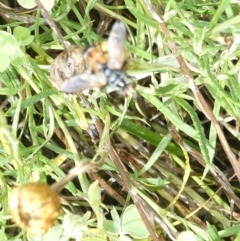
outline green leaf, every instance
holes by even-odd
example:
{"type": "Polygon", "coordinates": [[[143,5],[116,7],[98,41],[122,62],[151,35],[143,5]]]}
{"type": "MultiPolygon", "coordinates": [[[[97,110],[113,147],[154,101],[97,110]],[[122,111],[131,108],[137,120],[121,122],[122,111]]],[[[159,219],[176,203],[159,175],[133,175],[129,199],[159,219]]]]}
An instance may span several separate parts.
{"type": "Polygon", "coordinates": [[[163,188],[168,184],[171,182],[166,179],[163,180],[158,177],[159,178],[138,178],[137,180],[143,183],[144,186],[148,188],[148,190],[152,191],[156,191],[163,188]]]}
{"type": "Polygon", "coordinates": [[[32,42],[34,38],[34,37],[35,36],[32,35],[28,36],[23,42],[22,40],[21,46],[26,46],[32,43],[32,42]]]}
{"type": "Polygon", "coordinates": [[[18,0],[19,5],[20,5],[24,8],[29,9],[34,8],[36,5],[35,0],[18,0]]]}
{"type": "MultiPolygon", "coordinates": [[[[28,98],[23,101],[22,102],[21,106],[21,110],[23,110],[30,107],[31,106],[35,105],[34,104],[42,99],[43,99],[51,95],[52,94],[53,94],[56,92],[52,89],[48,89],[50,90],[43,91],[38,94],[36,94],[33,96],[28,98]]],[[[8,115],[12,115],[15,111],[15,106],[10,107],[6,113],[8,115]]]]}
{"type": "Polygon", "coordinates": [[[17,50],[18,46],[18,44],[15,38],[9,33],[4,31],[0,31],[0,53],[3,53],[9,56],[13,55],[17,50]]]}
{"type": "Polygon", "coordinates": [[[27,236],[27,240],[30,241],[47,241],[51,240],[58,241],[66,241],[70,240],[70,237],[65,235],[63,235],[63,229],[61,225],[57,225],[59,226],[55,226],[48,230],[44,235],[38,234],[33,234],[35,235],[28,234],[27,236]]]}
{"type": "Polygon", "coordinates": [[[228,0],[223,0],[218,3],[218,8],[215,14],[212,18],[211,25],[210,23],[210,28],[212,28],[216,25],[218,21],[221,17],[221,14],[225,11],[226,11],[227,6],[228,6],[230,1],[228,0]]]}
{"type": "Polygon", "coordinates": [[[43,240],[43,241],[54,240],[59,240],[62,234],[63,230],[61,225],[57,226],[55,226],[50,229],[45,235],[44,233],[43,240]]]}
{"type": "Polygon", "coordinates": [[[211,224],[207,223],[207,230],[210,237],[210,240],[215,241],[221,241],[220,237],[219,237],[217,229],[214,225],[209,225],[211,224]]]}
{"type": "Polygon", "coordinates": [[[17,41],[21,42],[22,41],[27,38],[30,34],[30,33],[29,29],[26,28],[21,26],[17,26],[15,29],[14,27],[13,34],[17,41]]]}
{"type": "Polygon", "coordinates": [[[114,206],[113,209],[111,212],[111,214],[113,221],[114,222],[120,226],[121,225],[121,221],[119,216],[114,206]]]}
{"type": "Polygon", "coordinates": [[[130,235],[135,238],[140,239],[145,238],[150,235],[149,234],[149,233],[139,214],[137,208],[134,206],[136,205],[129,205],[125,210],[123,214],[122,221],[122,228],[123,232],[130,235]]]}
{"type": "Polygon", "coordinates": [[[1,53],[0,54],[0,60],[1,58],[0,65],[0,72],[2,72],[6,70],[10,64],[10,61],[9,56],[5,55],[7,54],[1,53]]]}
{"type": "Polygon", "coordinates": [[[138,176],[140,176],[144,173],[148,171],[155,163],[158,159],[162,153],[166,148],[169,144],[172,138],[170,134],[169,134],[165,136],[164,136],[160,143],[159,143],[157,147],[153,153],[148,161],[138,173],[138,176]]]}
{"type": "Polygon", "coordinates": [[[94,6],[96,4],[97,0],[89,0],[85,10],[85,14],[88,15],[89,15],[89,13],[94,6]]]}
{"type": "MultiPolygon", "coordinates": [[[[36,5],[35,0],[18,0],[18,2],[23,8],[30,9],[35,7],[36,5]]],[[[41,0],[41,2],[47,11],[51,10],[53,8],[55,1],[56,0],[41,0]]]]}
{"type": "Polygon", "coordinates": [[[181,232],[178,236],[176,240],[177,241],[184,241],[188,240],[195,241],[199,241],[203,240],[191,231],[183,231],[185,232],[181,232]]]}
{"type": "MultiPolygon", "coordinates": [[[[239,233],[240,228],[240,224],[237,223],[235,226],[230,227],[223,230],[220,230],[218,233],[220,237],[220,238],[224,238],[226,237],[238,235],[239,237],[240,231],[239,233]]],[[[233,241],[238,241],[240,240],[240,236],[238,240],[237,238],[233,241]]]]}
{"type": "Polygon", "coordinates": [[[42,236],[43,235],[39,234],[32,235],[28,233],[27,236],[27,240],[30,241],[42,241],[42,236]]]}
{"type": "Polygon", "coordinates": [[[176,99],[181,106],[187,111],[191,118],[197,134],[198,135],[194,138],[198,141],[200,149],[206,163],[209,164],[211,162],[209,158],[209,151],[212,151],[208,141],[206,138],[202,124],[199,119],[196,112],[188,103],[188,102],[183,99],[177,98],[176,99]]]}
{"type": "MultiPolygon", "coordinates": [[[[163,137],[156,133],[148,129],[147,128],[134,123],[126,119],[124,119],[121,123],[120,127],[125,130],[125,131],[134,135],[156,146],[158,146],[161,141],[162,141],[163,137]]],[[[168,146],[166,148],[167,151],[176,155],[182,156],[183,154],[181,148],[172,142],[169,142],[168,146]]]]}
{"type": "Polygon", "coordinates": [[[122,236],[118,238],[117,241],[132,241],[132,239],[130,237],[126,236],[122,236]]]}
{"type": "Polygon", "coordinates": [[[157,23],[152,17],[145,13],[139,11],[136,6],[134,1],[130,0],[126,0],[124,1],[127,8],[136,18],[137,19],[140,21],[153,27],[157,27],[157,23]]]}
{"type": "Polygon", "coordinates": [[[185,133],[186,133],[191,137],[195,139],[199,138],[198,137],[198,134],[195,129],[191,126],[185,123],[180,117],[180,116],[172,112],[170,108],[165,104],[167,103],[162,103],[157,97],[152,94],[154,93],[150,94],[145,92],[143,87],[139,87],[139,94],[140,94],[152,104],[162,113],[163,113],[170,122],[172,122],[175,127],[181,130],[185,133]]]}
{"type": "Polygon", "coordinates": [[[67,241],[72,240],[67,236],[63,236],[58,240],[61,241],[67,241]]]}
{"type": "Polygon", "coordinates": [[[104,220],[106,221],[103,221],[103,229],[108,233],[113,235],[117,235],[120,234],[121,230],[120,231],[120,226],[116,223],[112,221],[108,220],[104,220]]]}
{"type": "Polygon", "coordinates": [[[89,201],[90,204],[93,210],[97,217],[98,225],[101,225],[102,220],[101,219],[100,209],[101,201],[101,193],[100,188],[97,181],[95,181],[90,185],[88,193],[89,201]]]}
{"type": "Polygon", "coordinates": [[[30,44],[33,40],[34,38],[35,37],[30,35],[30,31],[29,29],[24,27],[19,26],[14,29],[13,34],[14,36],[21,46],[25,46],[30,44]]]}
{"type": "Polygon", "coordinates": [[[10,56],[11,64],[15,65],[13,66],[18,66],[22,65],[25,61],[25,56],[21,49],[18,47],[16,52],[12,55],[10,56]]]}
{"type": "Polygon", "coordinates": [[[41,0],[42,3],[46,10],[49,11],[54,7],[55,0],[41,0]]]}
{"type": "Polygon", "coordinates": [[[95,182],[91,184],[88,192],[89,196],[89,200],[91,204],[92,205],[98,207],[101,203],[101,194],[99,186],[97,181],[95,181],[95,182]]]}
{"type": "Polygon", "coordinates": [[[69,213],[64,216],[64,220],[62,225],[66,234],[69,236],[73,237],[71,238],[76,238],[77,240],[81,240],[78,238],[81,238],[86,230],[88,229],[87,222],[91,215],[91,212],[87,211],[83,216],[70,213],[69,213]]]}

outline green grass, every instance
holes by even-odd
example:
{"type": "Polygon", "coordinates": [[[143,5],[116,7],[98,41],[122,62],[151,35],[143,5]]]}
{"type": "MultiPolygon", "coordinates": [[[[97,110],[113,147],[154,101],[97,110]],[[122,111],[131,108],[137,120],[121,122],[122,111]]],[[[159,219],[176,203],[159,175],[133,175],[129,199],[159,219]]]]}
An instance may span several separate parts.
{"type": "Polygon", "coordinates": [[[115,93],[107,94],[106,88],[98,92],[94,90],[84,97],[77,94],[69,97],[54,88],[49,77],[49,68],[55,56],[62,51],[63,47],[48,25],[44,23],[39,11],[28,11],[8,6],[17,10],[15,14],[4,6],[0,6],[0,66],[0,98],[1,102],[0,119],[0,198],[1,202],[0,217],[0,240],[70,240],[69,233],[63,232],[63,224],[71,227],[72,238],[77,239],[84,235],[83,240],[117,240],[122,234],[122,240],[127,240],[127,236],[132,240],[161,240],[174,240],[179,236],[178,240],[239,240],[238,212],[240,205],[238,196],[239,190],[240,170],[237,158],[239,151],[240,90],[239,81],[239,31],[240,21],[238,4],[224,0],[218,2],[206,1],[150,1],[156,8],[149,8],[147,0],[134,1],[126,0],[116,6],[113,1],[107,5],[94,1],[81,1],[61,0],[53,7],[51,17],[58,25],[65,40],[84,48],[107,39],[112,23],[118,20],[124,22],[128,29],[126,47],[132,56],[127,65],[127,72],[134,77],[137,84],[135,96],[123,98],[115,93]],[[61,193],[64,201],[62,213],[52,229],[42,237],[26,234],[9,220],[8,201],[13,187],[29,182],[46,182],[50,185],[59,181],[79,162],[92,162],[97,165],[100,156],[104,156],[104,164],[97,173],[84,173],[69,182],[61,193]],[[235,200],[233,211],[229,199],[235,200]],[[142,221],[148,226],[146,231],[142,221]]]}

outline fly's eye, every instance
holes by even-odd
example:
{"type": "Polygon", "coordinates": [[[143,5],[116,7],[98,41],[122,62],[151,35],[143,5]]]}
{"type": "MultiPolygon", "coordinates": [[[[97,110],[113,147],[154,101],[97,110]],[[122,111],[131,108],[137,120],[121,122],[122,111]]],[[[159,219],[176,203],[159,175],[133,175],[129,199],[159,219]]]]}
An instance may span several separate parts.
{"type": "Polygon", "coordinates": [[[47,231],[51,227],[58,216],[60,212],[60,200],[57,194],[51,187],[44,183],[29,183],[22,186],[14,188],[9,202],[9,211],[12,216],[12,220],[19,226],[26,231],[30,233],[43,233],[47,231]]]}

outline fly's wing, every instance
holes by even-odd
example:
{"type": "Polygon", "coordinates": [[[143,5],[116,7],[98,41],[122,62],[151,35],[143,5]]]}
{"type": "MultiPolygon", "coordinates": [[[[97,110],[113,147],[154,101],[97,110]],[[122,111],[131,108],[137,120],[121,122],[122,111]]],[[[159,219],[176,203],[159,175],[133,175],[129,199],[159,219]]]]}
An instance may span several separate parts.
{"type": "Polygon", "coordinates": [[[125,61],[125,49],[124,44],[126,37],[126,29],[125,25],[121,22],[116,22],[113,26],[110,32],[110,34],[108,40],[108,53],[109,55],[108,64],[107,64],[109,68],[114,69],[120,69],[122,68],[125,61]]]}
{"type": "Polygon", "coordinates": [[[68,79],[64,80],[64,82],[60,84],[59,89],[61,91],[67,93],[72,93],[89,89],[100,88],[106,86],[107,82],[106,78],[104,74],[99,72],[100,73],[92,74],[87,74],[87,73],[79,75],[74,76],[68,79]]]}

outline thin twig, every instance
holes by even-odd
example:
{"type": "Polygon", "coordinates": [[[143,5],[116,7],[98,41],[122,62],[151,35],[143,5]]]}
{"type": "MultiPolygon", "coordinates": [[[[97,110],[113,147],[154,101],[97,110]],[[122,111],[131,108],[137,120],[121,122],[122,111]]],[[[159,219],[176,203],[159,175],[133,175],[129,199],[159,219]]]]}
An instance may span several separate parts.
{"type": "Polygon", "coordinates": [[[60,32],[60,31],[57,26],[50,18],[48,13],[47,12],[47,11],[43,5],[40,0],[35,0],[36,3],[41,12],[42,15],[45,19],[47,23],[53,31],[57,37],[60,41],[62,45],[63,45],[65,50],[69,49],[70,46],[66,44],[62,35],[60,32]]]}

